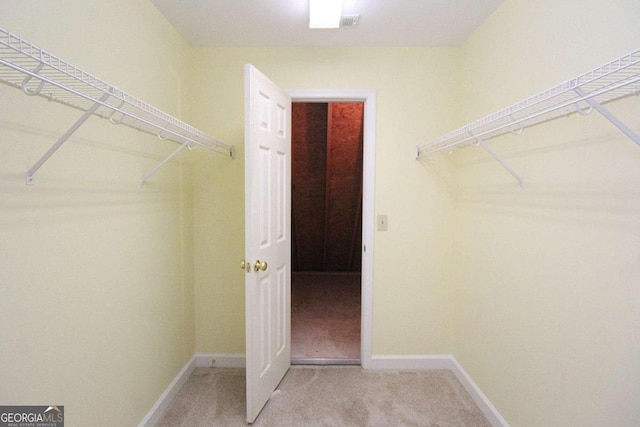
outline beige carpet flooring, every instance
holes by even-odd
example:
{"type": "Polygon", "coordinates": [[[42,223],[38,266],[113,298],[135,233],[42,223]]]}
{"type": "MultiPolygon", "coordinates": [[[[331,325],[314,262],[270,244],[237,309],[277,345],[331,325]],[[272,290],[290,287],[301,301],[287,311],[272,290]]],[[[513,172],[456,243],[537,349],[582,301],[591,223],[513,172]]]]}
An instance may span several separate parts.
{"type": "MultiPolygon", "coordinates": [[[[294,366],[288,372],[282,382],[253,425],[257,427],[310,426],[419,426],[442,427],[491,427],[478,408],[452,373],[446,370],[416,371],[374,371],[352,366],[294,366]]],[[[174,401],[158,427],[245,426],[245,375],[243,369],[197,368],[174,401]]]]}
{"type": "Polygon", "coordinates": [[[343,359],[359,361],[360,356],[361,295],[360,274],[330,273],[293,273],[292,277],[291,316],[291,355],[293,364],[302,359],[343,359]]]}

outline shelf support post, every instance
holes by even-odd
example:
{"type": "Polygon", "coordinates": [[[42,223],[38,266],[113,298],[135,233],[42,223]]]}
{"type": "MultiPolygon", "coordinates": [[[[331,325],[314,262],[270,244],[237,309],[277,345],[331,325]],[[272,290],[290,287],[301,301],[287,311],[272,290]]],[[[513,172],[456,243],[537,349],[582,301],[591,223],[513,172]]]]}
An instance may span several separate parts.
{"type": "MultiPolygon", "coordinates": [[[[640,137],[620,120],[612,114],[604,107],[598,102],[592,98],[585,98],[585,101],[625,134],[637,144],[640,146],[640,137]]],[[[580,87],[573,89],[577,94],[582,97],[586,97],[587,95],[580,87]]]]}
{"type": "Polygon", "coordinates": [[[159,164],[151,171],[141,178],[140,187],[143,187],[146,181],[152,176],[161,168],[181,151],[185,148],[189,146],[189,140],[183,143],[171,153],[159,164]]]}
{"type": "Polygon", "coordinates": [[[489,154],[511,175],[518,181],[520,187],[524,190],[525,186],[523,179],[505,162],[479,138],[476,138],[476,144],[473,144],[479,146],[485,150],[489,154]]]}
{"type": "Polygon", "coordinates": [[[26,185],[33,185],[33,176],[48,159],[69,139],[76,130],[80,128],[82,124],[88,120],[107,99],[110,95],[106,93],[100,98],[99,102],[94,103],[89,109],[87,109],[80,119],[65,132],[58,140],[25,174],[25,181],[26,185]]]}

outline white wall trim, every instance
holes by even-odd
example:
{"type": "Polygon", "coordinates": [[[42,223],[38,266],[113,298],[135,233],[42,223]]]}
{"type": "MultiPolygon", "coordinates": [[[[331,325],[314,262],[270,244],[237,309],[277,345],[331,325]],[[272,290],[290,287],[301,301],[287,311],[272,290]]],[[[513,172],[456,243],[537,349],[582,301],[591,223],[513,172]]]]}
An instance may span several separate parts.
{"type": "Polygon", "coordinates": [[[195,366],[199,368],[208,368],[212,367],[221,368],[246,368],[246,357],[244,353],[197,353],[195,356],[195,366]]]}
{"type": "Polygon", "coordinates": [[[362,368],[369,369],[383,369],[406,370],[431,370],[442,369],[453,370],[454,366],[451,355],[374,355],[369,360],[365,367],[364,363],[362,368]]]}
{"type": "Polygon", "coordinates": [[[361,365],[366,368],[371,358],[372,350],[373,296],[373,276],[375,205],[375,163],[376,121],[376,90],[328,89],[290,89],[286,91],[294,102],[364,102],[363,157],[363,223],[362,237],[363,243],[361,308],[361,365]]]}
{"type": "MultiPolygon", "coordinates": [[[[363,362],[363,368],[367,369],[420,370],[439,370],[443,369],[450,370],[460,382],[493,427],[511,427],[462,367],[453,355],[373,355],[367,360],[366,367],[363,362]]],[[[246,364],[245,354],[239,353],[197,353],[187,362],[137,427],[153,427],[160,421],[167,411],[170,405],[186,381],[196,368],[218,367],[223,368],[244,368],[246,364]]]]}
{"type": "Polygon", "coordinates": [[[507,422],[462,367],[453,355],[373,355],[363,368],[370,369],[418,370],[426,370],[443,369],[450,370],[469,394],[484,415],[493,427],[510,427],[507,422]]]}
{"type": "Polygon", "coordinates": [[[502,416],[499,412],[466,372],[455,358],[452,355],[451,358],[453,365],[452,371],[456,377],[470,395],[479,408],[493,427],[510,427],[506,420],[502,416]]]}
{"type": "Polygon", "coordinates": [[[228,368],[245,368],[245,354],[213,353],[196,353],[185,365],[165,390],[137,427],[153,427],[159,422],[166,413],[173,400],[196,368],[207,368],[211,367],[228,368]]]}
{"type": "Polygon", "coordinates": [[[172,402],[180,390],[196,367],[196,358],[194,354],[190,359],[176,376],[159,398],[137,427],[151,427],[156,425],[160,421],[167,411],[172,402]]]}

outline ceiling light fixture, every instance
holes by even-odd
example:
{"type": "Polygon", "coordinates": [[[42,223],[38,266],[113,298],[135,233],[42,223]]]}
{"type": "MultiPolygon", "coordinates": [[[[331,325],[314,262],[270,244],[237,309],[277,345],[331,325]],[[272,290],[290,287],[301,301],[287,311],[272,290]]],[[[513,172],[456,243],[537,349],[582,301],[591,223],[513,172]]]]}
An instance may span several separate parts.
{"type": "Polygon", "coordinates": [[[340,21],[342,13],[342,0],[309,0],[309,28],[315,29],[328,28],[340,28],[340,21]]]}

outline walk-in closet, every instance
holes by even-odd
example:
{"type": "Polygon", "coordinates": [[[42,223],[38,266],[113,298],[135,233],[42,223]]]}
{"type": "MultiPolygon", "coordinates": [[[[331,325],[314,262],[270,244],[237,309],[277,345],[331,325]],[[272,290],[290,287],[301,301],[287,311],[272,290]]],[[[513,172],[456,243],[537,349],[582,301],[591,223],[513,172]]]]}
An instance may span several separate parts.
{"type": "Polygon", "coordinates": [[[151,426],[408,425],[638,427],[640,415],[640,1],[558,0],[342,1],[331,20],[316,20],[315,12],[328,1],[0,0],[0,423],[31,413],[60,426],[151,426]]]}

